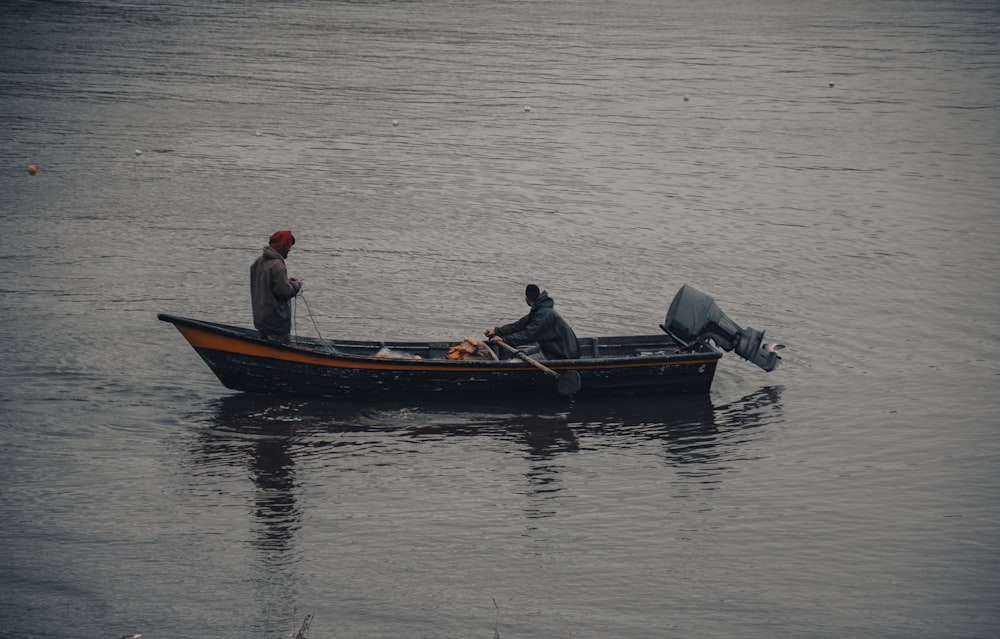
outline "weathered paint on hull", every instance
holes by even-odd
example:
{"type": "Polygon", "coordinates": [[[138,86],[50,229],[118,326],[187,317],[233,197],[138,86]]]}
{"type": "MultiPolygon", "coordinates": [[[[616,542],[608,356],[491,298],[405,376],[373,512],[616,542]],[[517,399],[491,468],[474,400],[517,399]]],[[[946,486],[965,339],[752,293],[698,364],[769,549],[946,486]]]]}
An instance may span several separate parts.
{"type": "MultiPolygon", "coordinates": [[[[195,349],[226,387],[235,390],[264,393],[350,397],[438,394],[513,393],[549,394],[556,392],[556,378],[533,368],[510,367],[502,370],[483,368],[479,370],[368,368],[346,368],[275,359],[207,349],[195,349]]],[[[581,374],[581,389],[576,396],[628,394],[700,393],[709,391],[718,360],[701,360],[684,363],[674,363],[625,368],[572,367],[581,374]]]]}
{"type": "MultiPolygon", "coordinates": [[[[404,395],[474,395],[492,393],[533,395],[556,393],[557,379],[521,361],[459,361],[433,358],[423,359],[380,358],[325,351],[318,347],[282,346],[262,339],[254,331],[160,314],[160,319],[173,323],[226,387],[235,390],[261,393],[343,397],[398,397],[404,395]]],[[[570,361],[546,361],[554,371],[576,370],[582,379],[578,397],[595,396],[681,393],[704,393],[709,391],[721,352],[679,353],[655,357],[584,358],[570,361]]]]}

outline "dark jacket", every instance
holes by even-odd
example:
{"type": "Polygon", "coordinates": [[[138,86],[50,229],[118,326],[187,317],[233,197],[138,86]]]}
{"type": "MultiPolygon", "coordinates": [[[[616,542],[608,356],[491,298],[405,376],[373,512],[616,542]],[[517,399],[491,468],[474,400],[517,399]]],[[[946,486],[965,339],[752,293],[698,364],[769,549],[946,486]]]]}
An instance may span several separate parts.
{"type": "Polygon", "coordinates": [[[542,291],[532,306],[528,314],[517,321],[494,329],[495,333],[503,338],[506,343],[515,346],[538,342],[542,352],[549,359],[574,359],[579,357],[580,351],[577,338],[571,327],[554,309],[554,300],[548,296],[547,292],[542,291]]]}
{"type": "Polygon", "coordinates": [[[250,269],[251,299],[254,325],[265,337],[288,335],[291,331],[291,299],[299,293],[300,286],[289,280],[284,260],[280,253],[265,245],[262,255],[255,260],[250,269]]]}

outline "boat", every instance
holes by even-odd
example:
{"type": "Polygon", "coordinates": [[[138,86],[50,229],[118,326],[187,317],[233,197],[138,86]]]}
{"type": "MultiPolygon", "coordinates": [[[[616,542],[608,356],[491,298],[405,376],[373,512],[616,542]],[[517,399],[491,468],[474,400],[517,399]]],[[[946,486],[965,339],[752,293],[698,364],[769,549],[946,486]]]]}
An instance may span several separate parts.
{"type": "Polygon", "coordinates": [[[580,338],[581,357],[564,360],[538,360],[520,351],[508,356],[503,349],[491,350],[492,357],[480,359],[448,359],[449,352],[454,353],[455,341],[394,341],[327,339],[297,336],[287,345],[265,339],[254,329],[160,313],[158,319],[174,325],[218,378],[228,389],[252,393],[370,399],[382,398],[462,396],[471,397],[499,394],[539,395],[556,393],[578,397],[709,392],[722,351],[732,351],[769,372],[779,365],[778,346],[763,343],[763,331],[740,327],[721,311],[711,297],[686,284],[675,295],[659,334],[580,338]]]}

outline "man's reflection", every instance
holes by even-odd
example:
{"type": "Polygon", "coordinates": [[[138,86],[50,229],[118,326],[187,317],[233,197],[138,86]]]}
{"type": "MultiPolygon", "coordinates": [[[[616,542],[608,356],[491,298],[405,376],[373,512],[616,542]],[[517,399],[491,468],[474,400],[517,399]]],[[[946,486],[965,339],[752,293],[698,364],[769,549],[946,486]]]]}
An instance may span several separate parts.
{"type": "Polygon", "coordinates": [[[574,453],[579,451],[579,441],[575,432],[569,425],[564,414],[552,416],[520,415],[503,420],[499,425],[510,438],[521,446],[528,466],[524,474],[527,481],[529,498],[524,510],[526,516],[530,519],[551,516],[555,514],[552,508],[552,501],[564,488],[560,477],[562,468],[558,458],[562,453],[574,453]]]}
{"type": "Polygon", "coordinates": [[[294,538],[301,525],[301,513],[296,500],[297,487],[292,449],[298,424],[297,407],[267,398],[260,398],[249,395],[235,395],[221,401],[213,422],[214,428],[203,433],[199,439],[199,461],[211,468],[236,465],[245,467],[254,486],[253,504],[251,521],[253,536],[251,543],[261,551],[260,555],[264,563],[273,566],[285,565],[294,558],[294,538]]]}
{"type": "Polygon", "coordinates": [[[294,535],[301,525],[301,514],[295,500],[295,475],[292,456],[289,452],[291,433],[269,435],[257,440],[251,447],[249,458],[251,475],[257,488],[255,498],[256,544],[262,551],[263,557],[281,561],[291,548],[294,535]]]}

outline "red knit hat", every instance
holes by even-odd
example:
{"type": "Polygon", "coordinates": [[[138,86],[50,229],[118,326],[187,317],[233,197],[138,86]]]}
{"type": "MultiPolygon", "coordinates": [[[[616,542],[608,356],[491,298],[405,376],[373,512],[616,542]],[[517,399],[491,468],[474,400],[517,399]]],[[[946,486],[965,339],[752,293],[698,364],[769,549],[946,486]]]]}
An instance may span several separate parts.
{"type": "Polygon", "coordinates": [[[269,240],[269,246],[279,253],[283,256],[287,256],[289,250],[295,243],[295,239],[290,230],[281,230],[272,234],[269,240]]]}

